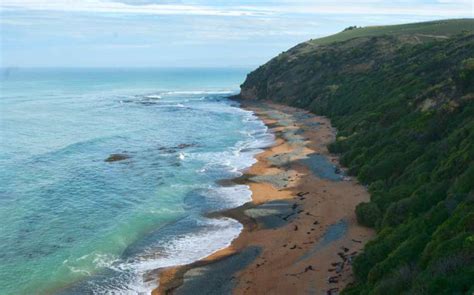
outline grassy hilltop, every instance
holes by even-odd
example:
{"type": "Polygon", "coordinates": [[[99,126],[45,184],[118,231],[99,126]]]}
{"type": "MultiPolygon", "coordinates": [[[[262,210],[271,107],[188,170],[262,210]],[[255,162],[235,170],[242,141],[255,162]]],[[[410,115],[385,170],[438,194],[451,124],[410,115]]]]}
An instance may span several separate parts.
{"type": "Polygon", "coordinates": [[[338,136],[330,151],[341,154],[341,161],[362,183],[368,184],[372,202],[358,205],[356,212],[359,222],[377,229],[378,235],[354,261],[356,283],[343,291],[347,294],[472,294],[474,290],[474,19],[461,19],[382,27],[353,28],[335,35],[302,43],[278,56],[248,75],[242,87],[241,97],[252,99],[267,99],[307,109],[317,114],[328,116],[338,130],[338,136]]]}
{"type": "Polygon", "coordinates": [[[408,24],[384,26],[373,26],[357,28],[349,28],[339,33],[329,36],[308,41],[306,44],[311,45],[320,45],[344,41],[358,37],[369,37],[387,35],[397,36],[402,35],[414,35],[423,40],[429,40],[432,38],[444,39],[448,37],[464,31],[468,32],[473,30],[473,19],[456,19],[454,20],[446,20],[426,22],[408,24]]]}

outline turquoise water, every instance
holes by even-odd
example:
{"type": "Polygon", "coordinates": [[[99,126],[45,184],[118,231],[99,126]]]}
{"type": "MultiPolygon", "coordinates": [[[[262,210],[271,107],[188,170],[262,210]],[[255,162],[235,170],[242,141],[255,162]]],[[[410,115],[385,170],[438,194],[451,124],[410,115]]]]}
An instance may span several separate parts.
{"type": "Polygon", "coordinates": [[[217,181],[237,176],[254,162],[254,155],[273,140],[263,123],[253,115],[225,97],[235,92],[247,73],[246,69],[15,69],[2,71],[0,105],[1,125],[0,166],[0,286],[1,294],[50,294],[106,293],[123,294],[147,292],[154,286],[155,276],[149,272],[157,268],[193,262],[227,245],[239,234],[242,226],[232,219],[209,219],[203,216],[209,212],[237,206],[250,200],[251,193],[245,185],[221,187],[217,181]],[[104,162],[113,153],[128,155],[124,161],[104,162]]]}

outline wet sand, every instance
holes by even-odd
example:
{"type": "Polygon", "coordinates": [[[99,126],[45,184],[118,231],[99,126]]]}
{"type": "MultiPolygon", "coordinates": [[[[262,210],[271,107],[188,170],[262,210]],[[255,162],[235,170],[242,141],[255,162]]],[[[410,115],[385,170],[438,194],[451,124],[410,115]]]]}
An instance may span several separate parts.
{"type": "Polygon", "coordinates": [[[335,132],[328,119],[313,115],[303,110],[271,103],[243,101],[242,107],[254,111],[267,125],[276,136],[276,143],[257,156],[257,161],[245,174],[234,182],[248,184],[252,191],[252,202],[235,209],[215,214],[216,218],[223,215],[237,219],[245,226],[240,236],[232,242],[231,246],[193,264],[159,271],[159,286],[152,294],[336,294],[352,281],[351,260],[374,234],[372,230],[357,224],[354,211],[357,204],[369,200],[369,195],[364,187],[350,177],[344,176],[344,169],[338,166],[338,159],[327,151],[327,145],[335,139],[335,132]]]}

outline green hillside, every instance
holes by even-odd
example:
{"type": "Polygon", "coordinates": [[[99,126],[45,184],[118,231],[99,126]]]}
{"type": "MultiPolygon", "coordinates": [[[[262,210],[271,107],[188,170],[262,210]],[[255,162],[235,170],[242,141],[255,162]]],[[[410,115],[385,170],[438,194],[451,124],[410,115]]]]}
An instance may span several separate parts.
{"type": "Polygon", "coordinates": [[[338,130],[337,141],[330,147],[332,152],[341,154],[341,162],[363,183],[368,185],[372,202],[359,205],[356,211],[359,222],[377,229],[378,235],[354,261],[356,283],[345,290],[347,294],[472,294],[474,290],[474,20],[450,20],[406,25],[354,29],[328,37],[303,43],[282,54],[250,73],[242,86],[241,97],[251,99],[267,99],[307,109],[317,114],[328,116],[338,130]]]}
{"type": "Polygon", "coordinates": [[[339,33],[325,37],[311,40],[300,44],[298,46],[284,54],[290,53],[294,54],[298,52],[305,53],[313,50],[321,45],[326,45],[335,42],[339,42],[362,37],[371,37],[387,35],[394,36],[402,36],[400,35],[410,36],[411,41],[419,41],[423,42],[449,38],[451,36],[464,32],[470,32],[474,31],[474,19],[453,19],[451,20],[443,20],[417,23],[397,25],[383,26],[371,26],[365,27],[349,28],[339,33]]]}
{"type": "Polygon", "coordinates": [[[334,35],[309,41],[309,43],[321,45],[337,41],[345,41],[352,38],[377,36],[389,34],[390,35],[413,34],[422,37],[426,36],[433,38],[445,38],[464,31],[470,31],[474,30],[474,24],[472,19],[456,19],[454,20],[446,20],[427,22],[409,24],[385,26],[372,26],[347,30],[334,35]]]}

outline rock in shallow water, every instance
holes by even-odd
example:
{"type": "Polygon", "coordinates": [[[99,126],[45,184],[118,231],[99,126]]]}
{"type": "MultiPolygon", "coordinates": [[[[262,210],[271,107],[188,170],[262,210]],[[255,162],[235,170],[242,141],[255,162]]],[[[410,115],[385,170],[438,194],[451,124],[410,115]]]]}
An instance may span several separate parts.
{"type": "Polygon", "coordinates": [[[213,295],[232,294],[232,291],[237,283],[236,273],[242,270],[254,261],[259,256],[262,251],[261,247],[253,246],[249,246],[237,253],[205,266],[192,269],[187,272],[186,273],[183,278],[183,284],[174,291],[174,294],[181,295],[187,295],[202,294],[213,295]]]}
{"type": "Polygon", "coordinates": [[[130,158],[130,156],[126,154],[120,153],[116,154],[111,154],[108,158],[103,161],[108,162],[113,162],[125,160],[130,158]]]}

